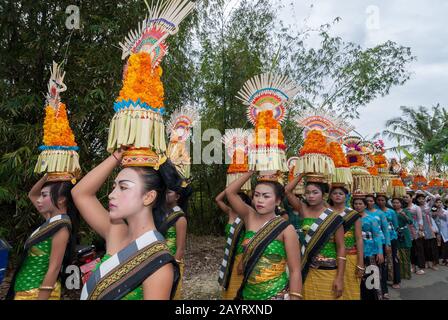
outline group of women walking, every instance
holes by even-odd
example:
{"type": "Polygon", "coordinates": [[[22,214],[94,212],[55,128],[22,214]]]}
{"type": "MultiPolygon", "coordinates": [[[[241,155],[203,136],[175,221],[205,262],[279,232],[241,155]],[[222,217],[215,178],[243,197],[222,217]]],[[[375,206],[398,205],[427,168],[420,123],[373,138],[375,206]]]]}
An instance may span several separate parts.
{"type": "Polygon", "coordinates": [[[235,248],[225,260],[233,267],[225,272],[228,279],[223,292],[223,299],[243,298],[254,299],[314,299],[373,300],[390,299],[388,285],[399,290],[402,279],[410,280],[413,275],[424,275],[426,267],[437,271],[440,263],[447,266],[447,239],[448,212],[444,207],[441,198],[424,191],[413,192],[409,188],[406,196],[389,198],[383,193],[370,194],[350,193],[344,186],[328,184],[318,177],[296,176],[284,189],[288,203],[293,209],[292,214],[300,216],[296,230],[297,236],[293,237],[292,224],[285,224],[286,219],[276,215],[276,208],[282,201],[281,197],[283,189],[277,182],[258,180],[251,199],[239,189],[254,172],[247,174],[229,186],[216,199],[220,208],[228,214],[227,245],[235,248]],[[292,192],[301,178],[306,180],[304,198],[298,197],[292,192]],[[269,226],[281,220],[285,230],[274,232],[269,226]],[[256,256],[248,245],[258,249],[256,256]],[[258,245],[252,238],[259,240],[264,246],[258,245]],[[223,201],[226,195],[229,205],[223,201]],[[230,234],[230,230],[240,230],[230,234]]]}
{"type": "MultiPolygon", "coordinates": [[[[124,61],[122,88],[114,104],[114,113],[108,133],[107,151],[111,154],[81,179],[77,145],[67,117],[67,110],[59,97],[67,88],[63,82],[65,74],[57,64],[53,62],[46,100],[43,144],[35,169],[36,173],[46,173],[29,192],[29,199],[45,221],[26,240],[23,254],[15,271],[7,299],[60,299],[66,267],[72,263],[81,218],[105,242],[105,253],[83,284],[80,300],[97,300],[182,299],[182,282],[186,244],[188,199],[192,192],[190,185],[190,158],[185,146],[191,129],[197,120],[197,112],[189,107],[173,113],[166,128],[163,117],[165,109],[161,62],[167,51],[166,38],[177,33],[179,24],[194,8],[195,4],[188,0],[170,0],[148,8],[149,16],[120,43],[124,61]],[[101,189],[112,180],[111,191],[107,193],[108,207],[104,207],[105,199],[100,197],[101,189]],[[165,141],[165,133],[171,137],[167,148],[165,141]]],[[[336,174],[335,165],[328,155],[327,137],[320,131],[335,130],[339,120],[324,130],[309,130],[313,125],[306,120],[297,121],[308,130],[306,151],[300,150],[301,166],[297,165],[293,179],[284,187],[277,174],[287,172],[284,136],[280,126],[288,104],[292,103],[300,88],[282,75],[265,73],[248,80],[237,97],[248,107],[248,118],[255,126],[255,143],[233,143],[246,136],[240,130],[228,138],[230,157],[247,157],[247,148],[251,146],[251,167],[233,163],[226,189],[216,197],[217,205],[230,217],[225,229],[227,238],[223,261],[217,273],[223,292],[222,298],[251,300],[388,299],[388,280],[398,290],[402,278],[410,279],[412,274],[423,275],[426,267],[437,270],[440,256],[446,266],[448,255],[448,238],[447,213],[440,199],[427,192],[408,193],[405,197],[388,199],[385,193],[363,194],[355,190],[350,194],[348,185],[327,179],[332,175],[344,178],[345,174],[336,174]],[[301,180],[305,180],[303,196],[296,196],[294,191],[301,180]],[[257,171],[256,186],[249,195],[250,180],[257,171]],[[288,215],[282,207],[284,200],[291,211],[288,215]],[[327,175],[312,171],[319,166],[327,175]]],[[[348,169],[348,164],[342,164],[342,169],[348,169]]],[[[320,118],[312,115],[306,119],[320,118]]],[[[362,149],[356,144],[356,152],[362,149]]]]}

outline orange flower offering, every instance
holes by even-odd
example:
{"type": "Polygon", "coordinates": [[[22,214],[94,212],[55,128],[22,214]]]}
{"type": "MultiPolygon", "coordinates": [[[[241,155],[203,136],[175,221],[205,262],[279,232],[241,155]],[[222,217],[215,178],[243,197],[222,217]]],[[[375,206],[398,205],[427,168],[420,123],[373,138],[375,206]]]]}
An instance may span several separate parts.
{"type": "Polygon", "coordinates": [[[376,153],[378,154],[373,155],[373,159],[377,168],[386,168],[387,166],[387,161],[385,155],[381,153],[376,153]]]}
{"type": "Polygon", "coordinates": [[[361,155],[348,155],[347,158],[350,168],[351,167],[359,166],[360,167],[364,166],[364,162],[361,155]]]}
{"type": "Polygon", "coordinates": [[[349,167],[346,157],[344,153],[340,144],[339,143],[332,141],[334,142],[330,142],[329,147],[330,155],[334,162],[336,168],[345,168],[349,167]]]}
{"type": "Polygon", "coordinates": [[[248,171],[248,159],[247,155],[245,155],[243,150],[236,150],[233,155],[232,159],[232,163],[229,165],[227,173],[243,173],[248,171]],[[241,159],[244,159],[244,163],[237,163],[242,161],[241,160],[241,159]]]}
{"type": "Polygon", "coordinates": [[[400,177],[403,179],[408,177],[408,173],[406,169],[404,168],[403,168],[400,173],[400,177]]]}
{"type": "Polygon", "coordinates": [[[46,113],[44,123],[44,135],[43,139],[44,145],[49,146],[77,146],[74,135],[69,125],[65,104],[61,103],[60,102],[58,110],[56,110],[52,107],[48,105],[45,109],[46,113]]]}
{"type": "Polygon", "coordinates": [[[145,52],[138,52],[140,53],[133,54],[129,57],[128,66],[124,76],[123,87],[117,99],[118,102],[125,100],[130,100],[137,101],[139,98],[142,103],[146,103],[153,108],[163,108],[164,104],[164,89],[161,80],[162,72],[162,68],[159,66],[154,69],[151,66],[151,58],[149,54],[145,52]]]}
{"type": "Polygon", "coordinates": [[[405,186],[402,180],[400,179],[395,178],[397,179],[392,179],[392,186],[395,187],[405,187],[405,186]]]}
{"type": "Polygon", "coordinates": [[[256,146],[260,147],[265,146],[272,146],[277,147],[280,149],[284,149],[286,148],[282,131],[279,123],[273,116],[273,110],[266,110],[262,111],[257,115],[255,127],[255,142],[256,146]]]}
{"type": "Polygon", "coordinates": [[[448,180],[444,180],[443,182],[443,186],[444,188],[448,188],[448,180]]]}
{"type": "Polygon", "coordinates": [[[443,183],[441,179],[437,178],[433,179],[428,183],[429,187],[442,187],[443,185],[443,183]]]}
{"type": "Polygon", "coordinates": [[[427,184],[427,179],[425,177],[421,175],[418,175],[414,177],[413,181],[415,184],[420,183],[427,184]]]}
{"type": "Polygon", "coordinates": [[[330,154],[329,148],[327,143],[326,138],[320,130],[313,130],[309,131],[305,139],[304,145],[303,146],[300,151],[300,156],[302,156],[306,154],[323,154],[329,156],[330,154]]]}
{"type": "Polygon", "coordinates": [[[371,167],[367,168],[367,169],[372,176],[378,176],[379,172],[378,173],[378,168],[376,167],[371,167]]]}

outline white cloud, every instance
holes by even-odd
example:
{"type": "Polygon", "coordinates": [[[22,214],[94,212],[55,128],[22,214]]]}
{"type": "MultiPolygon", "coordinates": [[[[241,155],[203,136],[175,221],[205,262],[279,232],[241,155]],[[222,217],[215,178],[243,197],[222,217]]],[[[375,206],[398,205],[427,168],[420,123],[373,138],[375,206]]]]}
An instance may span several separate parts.
{"type": "Polygon", "coordinates": [[[282,0],[285,6],[280,12],[280,18],[302,30],[304,19],[309,16],[307,23],[309,27],[317,27],[324,23],[331,23],[337,16],[343,19],[331,29],[331,34],[341,36],[344,40],[354,42],[364,47],[370,47],[389,40],[394,41],[402,45],[411,47],[412,53],[417,56],[417,61],[413,62],[409,69],[413,72],[412,78],[404,86],[392,88],[388,96],[381,97],[360,109],[360,119],[354,121],[358,131],[364,135],[371,136],[375,133],[384,129],[385,122],[390,118],[400,116],[400,105],[415,106],[423,105],[429,107],[439,102],[443,106],[448,106],[448,48],[448,34],[446,30],[446,12],[448,12],[448,2],[441,0],[426,2],[415,0],[400,0],[390,1],[386,0],[370,1],[348,0],[343,1],[325,0],[313,1],[309,0],[301,1],[293,1],[292,6],[288,4],[292,1],[282,0]],[[365,10],[371,5],[379,7],[379,30],[370,30],[366,28],[366,22],[370,14],[365,10]],[[310,10],[310,4],[315,6],[310,10]]]}

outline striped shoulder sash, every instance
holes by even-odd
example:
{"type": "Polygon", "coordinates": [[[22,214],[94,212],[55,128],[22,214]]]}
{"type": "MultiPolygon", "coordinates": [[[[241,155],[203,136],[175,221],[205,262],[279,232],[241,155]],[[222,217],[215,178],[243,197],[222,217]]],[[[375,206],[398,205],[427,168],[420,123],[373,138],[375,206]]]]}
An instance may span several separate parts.
{"type": "Polygon", "coordinates": [[[242,299],[242,292],[256,264],[266,248],[270,243],[278,237],[281,233],[289,224],[287,221],[280,216],[276,216],[262,227],[252,238],[244,249],[242,261],[244,273],[244,277],[240,287],[237,294],[237,299],[242,299]]]}
{"type": "Polygon", "coordinates": [[[357,220],[361,217],[358,212],[354,210],[351,208],[348,207],[344,209],[345,210],[341,213],[341,217],[342,217],[344,221],[343,220],[344,231],[345,233],[350,230],[350,229],[357,220]]]}
{"type": "Polygon", "coordinates": [[[237,217],[231,227],[227,240],[223,260],[220,268],[218,281],[221,286],[226,290],[228,287],[234,262],[236,252],[239,241],[244,229],[244,224],[243,220],[237,217]]]}
{"type": "Polygon", "coordinates": [[[324,245],[343,223],[343,219],[340,214],[338,214],[329,208],[327,208],[311,226],[304,239],[301,249],[302,257],[301,261],[302,265],[302,280],[304,283],[313,257],[318,254],[324,245]]]}
{"type": "Polygon", "coordinates": [[[119,252],[115,254],[101,264],[99,268],[93,273],[83,287],[80,300],[118,300],[142,284],[143,281],[163,266],[169,263],[173,263],[175,272],[174,275],[174,283],[172,289],[172,297],[176,290],[178,279],[179,281],[179,268],[165,243],[163,236],[158,231],[148,231],[119,252]]]}
{"type": "Polygon", "coordinates": [[[185,213],[183,211],[180,207],[176,206],[163,222],[161,226],[157,230],[164,236],[166,236],[166,231],[167,233],[168,229],[175,225],[179,218],[184,217],[185,217],[185,213]]]}
{"type": "Polygon", "coordinates": [[[65,214],[61,214],[53,217],[49,219],[34,231],[26,241],[24,247],[26,251],[34,245],[43,241],[52,236],[62,228],[67,227],[71,231],[71,220],[69,216],[65,214]]]}

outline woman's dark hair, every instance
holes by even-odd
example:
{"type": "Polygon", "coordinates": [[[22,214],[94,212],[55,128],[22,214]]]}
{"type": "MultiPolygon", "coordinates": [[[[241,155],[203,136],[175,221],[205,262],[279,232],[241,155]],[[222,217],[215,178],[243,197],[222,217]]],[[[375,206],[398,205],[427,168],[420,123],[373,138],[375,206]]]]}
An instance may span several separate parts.
{"type": "MultiPolygon", "coordinates": [[[[322,195],[323,195],[329,191],[329,187],[328,184],[324,183],[314,182],[308,182],[307,184],[306,182],[305,188],[311,185],[312,185],[318,188],[322,193],[322,195]]],[[[307,202],[305,195],[301,199],[301,200],[305,205],[309,206],[308,200],[307,202]]]]}
{"type": "Polygon", "coordinates": [[[380,197],[383,197],[385,200],[387,204],[388,198],[386,195],[377,195],[375,199],[375,203],[380,197]]]}
{"type": "Polygon", "coordinates": [[[338,189],[343,191],[347,199],[349,192],[345,187],[339,186],[337,187],[333,187],[331,188],[329,193],[330,197],[329,197],[327,202],[328,202],[330,206],[333,206],[334,204],[333,200],[331,198],[332,193],[338,189]]]}
{"type": "Polygon", "coordinates": [[[367,207],[367,202],[366,198],[354,198],[352,201],[352,205],[354,206],[355,201],[359,201],[358,200],[363,202],[366,207],[367,207]]]}
{"type": "Polygon", "coordinates": [[[178,198],[177,204],[187,216],[188,212],[188,201],[190,196],[192,195],[193,191],[192,187],[189,185],[185,186],[187,187],[180,187],[176,190],[171,190],[173,191],[177,194],[179,195],[179,200],[178,198]]]}
{"type": "Polygon", "coordinates": [[[320,189],[323,195],[324,194],[329,192],[329,188],[328,184],[319,182],[307,182],[305,188],[311,185],[313,185],[320,189]]]}
{"type": "Polygon", "coordinates": [[[79,214],[78,210],[75,205],[72,198],[71,191],[74,186],[71,182],[65,181],[59,182],[48,182],[44,184],[42,188],[48,186],[50,189],[50,196],[52,204],[59,209],[58,200],[63,196],[66,200],[65,204],[66,206],[66,213],[69,217],[71,221],[72,227],[70,234],[69,242],[65,253],[62,265],[62,280],[65,281],[65,277],[66,275],[64,271],[66,267],[72,263],[75,257],[76,246],[79,242],[78,235],[80,221],[79,214]]]}
{"type": "Polygon", "coordinates": [[[170,160],[168,158],[159,168],[159,170],[149,167],[128,167],[138,173],[142,180],[144,193],[154,190],[158,193],[152,210],[154,222],[157,229],[161,226],[165,217],[169,210],[166,205],[166,193],[167,189],[175,191],[182,187],[182,178],[170,160]]]}
{"type": "Polygon", "coordinates": [[[283,186],[279,182],[273,181],[261,181],[257,182],[256,186],[264,184],[265,185],[271,186],[273,188],[275,196],[277,200],[283,201],[285,190],[283,186]]]}
{"type": "Polygon", "coordinates": [[[437,198],[434,200],[434,204],[431,209],[432,212],[436,212],[440,209],[438,208],[437,208],[435,204],[439,201],[442,202],[442,207],[441,207],[443,210],[443,202],[442,198],[437,198]]]}
{"type": "Polygon", "coordinates": [[[420,197],[426,198],[427,197],[423,194],[419,194],[421,193],[417,194],[416,195],[413,201],[414,204],[419,205],[418,200],[420,197]]]}
{"type": "Polygon", "coordinates": [[[400,203],[402,208],[405,208],[406,206],[406,204],[402,198],[396,196],[391,198],[391,202],[392,204],[394,200],[398,200],[400,203]]]}
{"type": "MultiPolygon", "coordinates": [[[[67,266],[74,262],[76,246],[78,242],[79,218],[79,213],[73,201],[71,194],[71,190],[74,186],[71,182],[63,181],[57,182],[53,181],[44,183],[43,188],[48,186],[50,189],[50,198],[52,203],[55,207],[60,209],[58,205],[58,201],[60,197],[65,197],[66,201],[66,213],[69,217],[72,225],[68,245],[67,245],[62,263],[60,277],[61,275],[61,283],[64,283],[68,275],[65,272],[67,266]]],[[[22,253],[13,276],[10,287],[5,298],[7,300],[13,300],[15,295],[14,286],[17,276],[28,255],[28,251],[27,250],[22,253]]]]}
{"type": "Polygon", "coordinates": [[[252,199],[245,193],[241,191],[237,193],[238,195],[243,201],[245,203],[249,206],[252,206],[252,199]]]}
{"type": "Polygon", "coordinates": [[[405,197],[408,196],[409,196],[409,199],[410,197],[412,203],[413,199],[413,195],[408,192],[404,195],[403,195],[402,199],[404,202],[405,197]]]}

